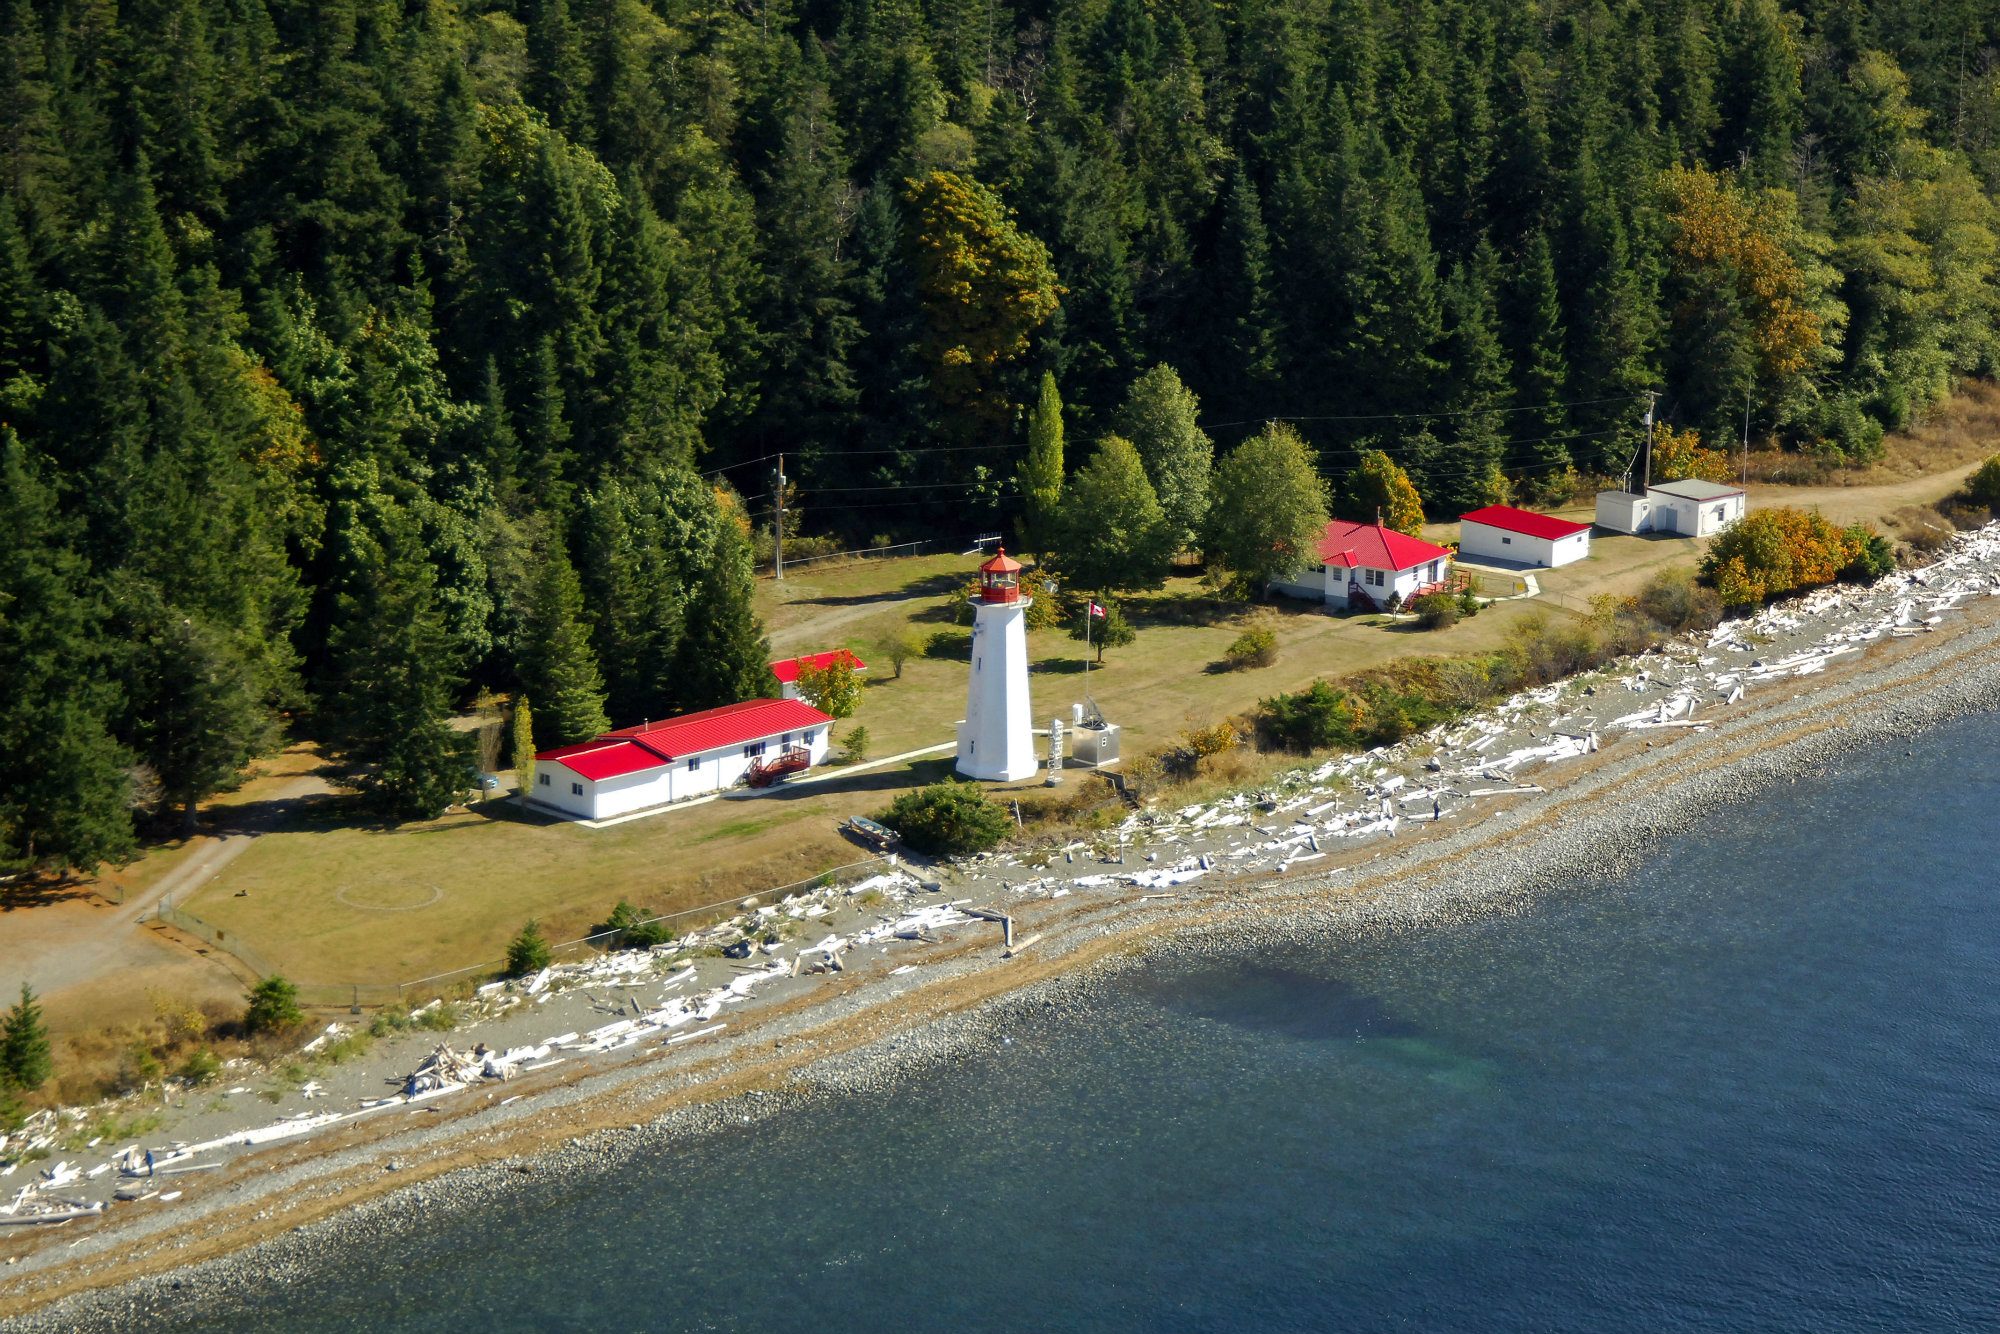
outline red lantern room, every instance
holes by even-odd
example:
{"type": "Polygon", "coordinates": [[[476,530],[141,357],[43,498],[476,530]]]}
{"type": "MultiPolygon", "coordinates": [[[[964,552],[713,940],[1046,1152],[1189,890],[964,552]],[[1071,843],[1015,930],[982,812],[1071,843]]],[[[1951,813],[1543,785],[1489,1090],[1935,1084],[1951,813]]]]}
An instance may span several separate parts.
{"type": "Polygon", "coordinates": [[[1005,555],[1004,547],[1000,547],[993,558],[979,567],[981,578],[981,600],[987,603],[1014,603],[1020,600],[1019,576],[1023,565],[1005,555]]]}

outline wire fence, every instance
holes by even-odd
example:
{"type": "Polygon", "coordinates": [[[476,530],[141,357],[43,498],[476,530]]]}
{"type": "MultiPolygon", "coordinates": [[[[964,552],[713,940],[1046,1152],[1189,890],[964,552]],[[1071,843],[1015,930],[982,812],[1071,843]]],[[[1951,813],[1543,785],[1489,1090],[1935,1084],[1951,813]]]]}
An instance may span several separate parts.
{"type": "MultiPolygon", "coordinates": [[[[411,1005],[443,995],[464,984],[495,977],[506,968],[505,958],[496,958],[406,982],[320,982],[290,978],[302,1005],[314,1008],[348,1007],[353,1010],[411,1005]]],[[[775,901],[798,890],[828,886],[850,872],[889,865],[887,856],[875,856],[820,872],[811,877],[695,907],[648,917],[630,924],[636,928],[710,915],[727,917],[741,910],[747,899],[775,901]]],[[[281,975],[260,953],[227,930],[163,899],[154,913],[158,919],[230,955],[260,978],[281,975]]],[[[611,947],[627,928],[618,928],[550,945],[551,960],[559,962],[611,947]]]]}
{"type": "MultiPolygon", "coordinates": [[[[838,552],[813,554],[796,557],[787,556],[783,562],[786,570],[828,561],[884,559],[921,555],[939,544],[926,540],[838,552]]],[[[762,572],[767,578],[770,573],[768,569],[762,572]]]]}

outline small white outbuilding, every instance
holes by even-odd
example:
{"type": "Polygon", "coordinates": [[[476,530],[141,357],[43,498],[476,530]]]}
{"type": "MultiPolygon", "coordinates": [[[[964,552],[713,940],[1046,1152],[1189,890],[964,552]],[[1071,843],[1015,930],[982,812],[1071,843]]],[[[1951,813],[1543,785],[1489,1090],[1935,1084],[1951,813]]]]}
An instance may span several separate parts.
{"type": "Polygon", "coordinates": [[[1739,521],[1745,513],[1747,497],[1741,488],[1692,478],[1649,486],[1644,496],[1619,490],[1603,492],[1597,496],[1596,517],[1598,525],[1622,533],[1658,532],[1690,537],[1710,536],[1739,521]]]}
{"type": "Polygon", "coordinates": [[[1460,554],[1463,559],[1517,566],[1554,568],[1587,558],[1590,553],[1591,526],[1509,506],[1493,505],[1460,516],[1460,554]]]}

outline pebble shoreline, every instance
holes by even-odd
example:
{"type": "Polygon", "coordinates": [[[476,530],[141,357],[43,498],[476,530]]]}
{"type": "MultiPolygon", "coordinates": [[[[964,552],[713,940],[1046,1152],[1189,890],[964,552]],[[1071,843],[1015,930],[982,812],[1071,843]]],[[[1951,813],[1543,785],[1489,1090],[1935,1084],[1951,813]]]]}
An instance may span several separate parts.
{"type": "MultiPolygon", "coordinates": [[[[503,1207],[546,1175],[577,1177],[616,1172],[707,1134],[808,1108],[819,1099],[879,1091],[1003,1036],[1051,1010],[1088,1013],[1094,990],[1115,973],[1163,957],[1221,954],[1365,932],[1415,930],[1470,914],[1521,910],[1543,892],[1613,874],[1648,845],[1687,831],[1777,783],[1823,768],[1843,754],[2000,708],[2000,621],[1990,617],[1944,641],[1800,690],[1792,700],[1723,721],[1697,741],[1617,755],[1549,799],[1571,809],[1553,820],[1540,800],[1380,855],[1344,876],[1310,873],[1188,895],[1174,904],[1110,908],[1049,946],[1059,955],[1085,938],[1130,930],[1137,938],[1125,952],[803,1067],[783,1087],[690,1106],[629,1129],[589,1133],[554,1151],[466,1168],[373,1199],[201,1265],[77,1295],[4,1325],[22,1331],[139,1329],[195,1304],[220,1310],[361,1256],[389,1254],[405,1229],[436,1227],[443,1212],[503,1207]],[[1760,734],[1799,728],[1807,715],[1841,722],[1770,746],[1760,734]],[[1644,771],[1645,800],[1632,802],[1627,786],[1644,771]],[[1344,887],[1357,879],[1379,885],[1357,896],[1344,887]]],[[[542,1095],[543,1113],[586,1098],[594,1111],[643,1106],[683,1077],[663,1071],[640,1074],[605,1092],[583,1085],[542,1095]]],[[[780,1042],[828,1017],[824,1011],[776,1020],[756,1036],[780,1042]]],[[[979,965],[962,958],[938,966],[966,973],[979,965]]],[[[380,1145],[337,1151],[379,1159],[380,1145]]],[[[114,1255],[94,1264],[114,1282],[114,1255]]]]}

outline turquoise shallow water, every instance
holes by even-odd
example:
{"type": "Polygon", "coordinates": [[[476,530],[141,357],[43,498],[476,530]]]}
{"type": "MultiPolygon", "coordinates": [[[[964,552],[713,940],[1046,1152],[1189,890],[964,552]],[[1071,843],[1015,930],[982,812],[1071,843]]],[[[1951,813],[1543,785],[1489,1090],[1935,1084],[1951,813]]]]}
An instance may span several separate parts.
{"type": "Polygon", "coordinates": [[[1709,828],[1644,852],[1631,873],[1547,896],[1524,911],[1407,933],[1148,965],[1111,980],[1089,1016],[1009,1010],[1004,1042],[912,1077],[890,1094],[834,1097],[809,1113],[743,1127],[591,1179],[531,1179],[501,1207],[436,1218],[285,1288],[246,1283],[228,1306],[149,1322],[150,1328],[330,1330],[549,1329],[1666,1331],[2000,1329],[2000,876],[1994,860],[2000,721],[1979,719],[1851,759],[1720,815],[1709,828]]]}

